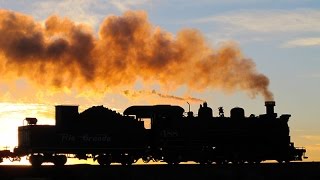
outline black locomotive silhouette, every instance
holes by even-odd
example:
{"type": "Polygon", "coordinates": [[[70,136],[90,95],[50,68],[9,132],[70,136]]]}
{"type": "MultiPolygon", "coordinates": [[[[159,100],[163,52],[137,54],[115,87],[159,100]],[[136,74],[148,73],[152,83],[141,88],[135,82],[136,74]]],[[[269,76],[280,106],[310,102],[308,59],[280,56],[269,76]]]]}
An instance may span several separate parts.
{"type": "Polygon", "coordinates": [[[193,162],[203,164],[229,164],[258,163],[268,160],[275,160],[281,163],[293,161],[300,161],[305,158],[306,148],[296,148],[290,139],[288,122],[290,115],[285,113],[279,117],[274,111],[275,101],[265,101],[266,113],[258,116],[252,115],[246,118],[244,108],[236,107],[231,109],[229,117],[225,117],[222,107],[218,108],[219,112],[218,116],[214,116],[213,110],[204,103],[200,107],[196,117],[190,110],[185,114],[183,107],[172,105],[130,106],[121,114],[102,106],[93,106],[80,113],[78,111],[78,106],[68,106],[62,105],[56,106],[56,125],[37,125],[37,118],[26,118],[27,124],[18,128],[18,145],[12,152],[5,150],[0,152],[0,159],[9,158],[14,161],[26,155],[33,166],[39,166],[45,162],[51,162],[57,165],[63,165],[67,162],[67,158],[87,159],[92,158],[101,165],[109,165],[113,163],[120,163],[124,165],[129,165],[136,163],[139,159],[146,163],[150,161],[159,162],[165,162],[169,164],[178,164],[182,162],[193,162]],[[149,127],[144,125],[150,122],[149,127]]]}

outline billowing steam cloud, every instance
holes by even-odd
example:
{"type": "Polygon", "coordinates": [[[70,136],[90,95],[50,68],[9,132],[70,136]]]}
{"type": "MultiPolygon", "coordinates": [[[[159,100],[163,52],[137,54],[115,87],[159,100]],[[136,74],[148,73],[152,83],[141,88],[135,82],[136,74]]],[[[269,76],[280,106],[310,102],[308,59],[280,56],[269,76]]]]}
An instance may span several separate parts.
{"type": "Polygon", "coordinates": [[[134,85],[137,79],[141,79],[146,83],[158,83],[164,87],[176,88],[184,85],[191,90],[199,90],[220,88],[225,91],[243,90],[254,96],[261,94],[267,99],[272,99],[272,94],[268,89],[269,79],[265,76],[257,72],[253,61],[244,57],[237,46],[232,43],[227,43],[216,49],[209,46],[200,31],[187,29],[182,30],[175,36],[149,23],[145,11],[129,11],[120,16],[107,16],[100,26],[98,37],[89,27],[75,23],[68,19],[55,16],[49,17],[44,23],[36,22],[29,16],[5,10],[0,10],[0,71],[2,78],[26,77],[32,82],[42,87],[75,88],[89,87],[98,90],[108,87],[116,87],[134,85]]]}

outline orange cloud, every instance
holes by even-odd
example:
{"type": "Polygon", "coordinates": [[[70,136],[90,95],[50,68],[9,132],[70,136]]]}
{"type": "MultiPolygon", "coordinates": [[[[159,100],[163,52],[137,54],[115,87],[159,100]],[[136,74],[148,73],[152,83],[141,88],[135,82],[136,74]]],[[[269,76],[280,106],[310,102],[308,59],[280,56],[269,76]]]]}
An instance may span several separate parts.
{"type": "Polygon", "coordinates": [[[43,24],[26,15],[6,10],[0,10],[0,72],[3,78],[7,79],[21,77],[27,78],[32,83],[40,88],[59,88],[90,89],[94,91],[101,91],[109,88],[125,86],[133,87],[138,79],[142,79],[144,83],[157,83],[164,87],[176,88],[184,86],[191,90],[200,91],[206,89],[219,89],[230,92],[238,90],[245,91],[253,97],[257,95],[263,95],[268,101],[274,98],[268,87],[270,81],[266,76],[258,72],[253,61],[243,56],[236,44],[228,42],[217,49],[210,47],[199,30],[183,29],[175,36],[150,23],[146,13],[142,11],[127,11],[121,16],[107,16],[100,26],[98,37],[93,33],[89,27],[75,23],[69,19],[53,16],[49,17],[43,24]]]}

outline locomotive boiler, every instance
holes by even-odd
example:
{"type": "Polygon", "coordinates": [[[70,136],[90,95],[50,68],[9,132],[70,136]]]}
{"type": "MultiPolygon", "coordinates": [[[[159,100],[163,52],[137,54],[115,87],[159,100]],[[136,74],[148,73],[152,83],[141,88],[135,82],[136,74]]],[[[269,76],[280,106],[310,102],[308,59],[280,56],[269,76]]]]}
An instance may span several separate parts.
{"type": "Polygon", "coordinates": [[[215,115],[212,109],[205,103],[201,104],[197,114],[186,112],[182,107],[174,105],[164,105],[130,106],[121,114],[102,106],[94,106],[80,113],[78,111],[78,106],[56,106],[56,125],[38,125],[36,118],[27,118],[28,124],[18,128],[18,145],[13,152],[3,151],[0,155],[1,159],[10,157],[17,160],[26,155],[33,166],[39,166],[45,162],[51,162],[57,165],[64,165],[68,158],[86,159],[90,158],[102,165],[109,165],[113,163],[120,163],[124,165],[130,165],[140,160],[146,163],[151,161],[158,162],[165,162],[169,164],[178,164],[182,162],[192,162],[202,164],[231,164],[258,163],[268,160],[275,160],[281,163],[293,161],[301,161],[306,152],[306,148],[297,148],[291,140],[288,122],[290,114],[277,115],[274,111],[275,101],[265,101],[266,113],[257,116],[253,115],[246,117],[244,109],[239,107],[231,108],[230,117],[226,117],[222,107],[218,108],[219,114],[215,115]],[[150,126],[145,126],[147,121],[150,126]]]}

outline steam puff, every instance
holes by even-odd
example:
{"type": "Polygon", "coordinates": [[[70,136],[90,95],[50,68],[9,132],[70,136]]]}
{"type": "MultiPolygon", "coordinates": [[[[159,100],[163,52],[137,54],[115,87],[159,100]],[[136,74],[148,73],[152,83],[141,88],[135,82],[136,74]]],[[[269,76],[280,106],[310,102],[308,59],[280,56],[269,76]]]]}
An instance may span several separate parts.
{"type": "Polygon", "coordinates": [[[154,90],[150,91],[145,90],[135,91],[126,90],[122,92],[124,93],[123,94],[128,97],[133,98],[139,98],[147,96],[151,96],[154,95],[161,98],[168,99],[176,101],[181,101],[185,102],[188,101],[196,103],[200,102],[201,103],[205,102],[206,101],[197,98],[191,97],[181,97],[170,95],[160,93],[154,90]]]}
{"type": "Polygon", "coordinates": [[[217,49],[210,47],[200,32],[196,30],[186,29],[182,30],[175,36],[149,23],[146,12],[140,11],[128,11],[121,16],[109,16],[105,18],[100,27],[98,37],[96,37],[89,27],[75,23],[68,19],[55,16],[49,17],[43,25],[26,15],[0,9],[0,72],[3,77],[13,77],[22,76],[42,87],[75,88],[89,87],[95,90],[108,87],[134,85],[138,78],[142,79],[145,83],[156,82],[165,87],[176,88],[185,84],[189,89],[198,91],[209,88],[213,89],[217,88],[228,91],[242,90],[248,92],[251,96],[262,95],[269,100],[273,98],[271,93],[268,89],[269,81],[267,77],[257,72],[253,61],[244,57],[237,46],[229,41],[217,49]]]}

